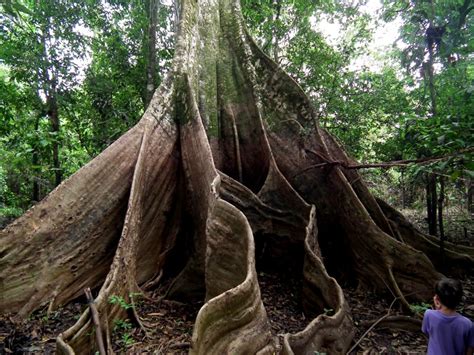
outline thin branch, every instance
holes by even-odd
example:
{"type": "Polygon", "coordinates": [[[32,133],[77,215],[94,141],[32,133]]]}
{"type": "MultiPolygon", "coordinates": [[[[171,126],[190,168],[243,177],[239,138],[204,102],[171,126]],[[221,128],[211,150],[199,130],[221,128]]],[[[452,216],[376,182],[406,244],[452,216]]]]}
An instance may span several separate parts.
{"type": "Polygon", "coordinates": [[[107,354],[113,354],[113,350],[111,339],[109,326],[108,321],[107,312],[105,315],[105,324],[106,336],[107,350],[107,354]]]}
{"type": "Polygon", "coordinates": [[[386,314],[380,318],[369,327],[359,339],[351,348],[346,354],[350,354],[361,342],[374,327],[385,319],[390,316],[391,310],[396,301],[400,298],[398,297],[396,297],[392,302],[386,314]]]}
{"type": "Polygon", "coordinates": [[[405,160],[401,160],[383,163],[363,164],[346,164],[346,168],[350,169],[369,168],[387,167],[400,166],[405,166],[411,164],[418,164],[422,165],[440,161],[465,153],[469,153],[474,151],[474,147],[470,147],[468,148],[462,149],[457,152],[437,157],[431,157],[416,159],[405,160]]]}
{"type": "Polygon", "coordinates": [[[388,268],[389,277],[395,292],[398,296],[398,298],[406,309],[408,311],[413,313],[407,300],[405,296],[399,286],[396,280],[391,267],[388,268]]]}
{"type": "Polygon", "coordinates": [[[444,160],[461,154],[474,152],[474,147],[470,147],[468,148],[462,149],[455,153],[447,154],[442,156],[436,157],[431,157],[416,159],[404,160],[400,160],[388,162],[378,163],[356,164],[349,164],[344,161],[334,160],[330,160],[324,155],[315,151],[309,150],[305,150],[310,152],[324,160],[326,162],[315,164],[305,168],[296,174],[295,173],[294,177],[299,175],[307,171],[311,170],[315,168],[319,168],[327,165],[332,166],[338,165],[346,169],[380,168],[399,167],[404,167],[413,164],[424,165],[444,160]]]}
{"type": "MultiPolygon", "coordinates": [[[[390,316],[384,319],[378,323],[379,327],[390,328],[396,328],[404,330],[408,330],[417,331],[421,332],[422,320],[417,318],[412,317],[403,315],[393,315],[395,316],[390,316]]],[[[362,325],[369,326],[374,324],[374,321],[367,321],[360,324],[362,325]]]]}
{"type": "Polygon", "coordinates": [[[96,332],[96,337],[97,343],[99,350],[100,355],[107,355],[104,344],[100,322],[99,314],[95,305],[93,297],[90,288],[85,288],[84,292],[88,301],[92,317],[96,332]]]}

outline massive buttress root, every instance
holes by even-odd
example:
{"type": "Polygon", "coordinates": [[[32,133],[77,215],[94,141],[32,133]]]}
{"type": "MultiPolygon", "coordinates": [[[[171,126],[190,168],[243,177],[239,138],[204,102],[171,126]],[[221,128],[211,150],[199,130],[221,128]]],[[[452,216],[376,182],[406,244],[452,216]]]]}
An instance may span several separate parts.
{"type": "MultiPolygon", "coordinates": [[[[314,109],[300,87],[257,47],[244,28],[238,0],[184,0],[182,4],[180,25],[174,67],[169,77],[156,93],[141,121],[101,154],[63,183],[47,197],[0,233],[0,312],[16,312],[23,317],[46,303],[52,310],[79,296],[85,287],[92,287],[97,295],[95,302],[104,331],[116,319],[128,316],[111,298],[120,297],[133,304],[135,294],[155,282],[170,264],[182,266],[168,290],[168,296],[183,299],[199,298],[205,302],[197,316],[190,352],[194,354],[245,353],[343,353],[349,348],[354,332],[349,307],[339,284],[329,273],[346,280],[357,280],[361,286],[390,291],[407,305],[407,299],[425,299],[431,296],[431,282],[439,276],[427,255],[438,263],[433,238],[420,233],[392,208],[372,196],[356,171],[345,170],[336,161],[350,161],[334,138],[318,126],[314,109]],[[298,245],[304,252],[304,263],[300,270],[303,282],[301,303],[309,321],[306,327],[295,334],[272,335],[261,296],[256,269],[254,235],[260,235],[282,254],[285,245],[298,245]],[[324,309],[333,309],[333,315],[325,314],[324,309]]],[[[90,313],[86,310],[75,325],[58,336],[58,351],[65,353],[84,353],[96,348],[90,313]]],[[[473,249],[447,245],[447,257],[461,268],[472,267],[473,249]]],[[[134,318],[140,323],[140,315],[135,311],[134,318]]]]}

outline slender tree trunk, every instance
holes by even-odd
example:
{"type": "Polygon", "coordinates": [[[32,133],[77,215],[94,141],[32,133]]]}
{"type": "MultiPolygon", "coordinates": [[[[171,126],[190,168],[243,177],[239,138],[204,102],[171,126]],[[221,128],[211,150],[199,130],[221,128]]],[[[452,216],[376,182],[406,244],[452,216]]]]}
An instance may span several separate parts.
{"type": "Polygon", "coordinates": [[[432,217],[431,222],[432,228],[431,226],[431,231],[433,235],[437,235],[438,234],[437,227],[437,188],[436,175],[432,174],[434,175],[431,175],[431,203],[432,209],[431,215],[432,217]]]}
{"type": "Polygon", "coordinates": [[[443,220],[443,204],[444,200],[445,188],[444,177],[440,176],[439,178],[440,186],[440,191],[438,201],[438,222],[439,228],[440,244],[440,248],[441,260],[445,261],[444,260],[445,252],[445,238],[443,220]]]}
{"type": "Polygon", "coordinates": [[[400,182],[401,184],[401,198],[402,208],[405,209],[406,207],[406,193],[405,184],[404,173],[404,169],[402,169],[401,172],[400,182]]]}
{"type": "Polygon", "coordinates": [[[145,109],[147,108],[152,98],[156,88],[156,74],[157,70],[156,51],[156,38],[157,16],[158,8],[159,4],[159,0],[149,0],[146,2],[148,21],[147,50],[146,84],[145,93],[145,109]]]}
{"type": "Polygon", "coordinates": [[[175,36],[175,41],[178,37],[178,27],[180,19],[181,0],[175,0],[177,1],[173,1],[173,6],[172,4],[173,12],[173,29],[175,36]]]}
{"type": "Polygon", "coordinates": [[[47,100],[48,110],[48,114],[51,124],[51,129],[54,134],[53,149],[53,166],[55,178],[55,186],[57,186],[61,183],[62,179],[62,174],[60,161],[59,154],[59,140],[60,124],[56,94],[56,90],[55,85],[54,80],[51,84],[51,90],[49,96],[47,100]]]}
{"type": "Polygon", "coordinates": [[[467,208],[468,212],[473,213],[474,213],[474,205],[473,201],[474,193],[474,185],[472,180],[470,178],[467,182],[467,208]]]}
{"type": "MultiPolygon", "coordinates": [[[[436,91],[435,87],[434,72],[434,43],[431,39],[428,31],[427,30],[426,37],[428,52],[428,59],[427,68],[425,76],[425,81],[428,80],[428,84],[430,95],[430,108],[432,120],[437,114],[436,91]]],[[[437,223],[436,218],[437,202],[436,179],[436,175],[430,174],[428,178],[428,183],[430,186],[429,205],[432,211],[428,212],[429,232],[432,235],[437,235],[437,223]]],[[[434,9],[432,1],[430,1],[432,12],[431,16],[429,20],[430,24],[428,30],[434,26],[433,21],[434,13],[434,9]]]]}
{"type": "Polygon", "coordinates": [[[433,17],[434,19],[434,5],[432,1],[430,1],[432,12],[431,16],[429,20],[429,27],[426,33],[426,37],[425,39],[427,43],[429,57],[428,55],[428,72],[427,70],[428,78],[428,84],[430,93],[431,107],[431,111],[432,117],[435,117],[437,113],[437,109],[436,94],[434,74],[434,50],[435,42],[433,38],[430,38],[430,34],[429,30],[434,28],[433,17]]]}
{"type": "Polygon", "coordinates": [[[272,5],[275,10],[275,12],[273,16],[273,28],[272,32],[273,52],[273,60],[277,63],[279,63],[279,45],[280,47],[279,39],[279,34],[277,22],[278,22],[280,17],[281,11],[281,7],[280,0],[272,0],[272,5]]]}
{"type": "MultiPolygon", "coordinates": [[[[38,176],[37,176],[39,172],[38,165],[39,167],[39,158],[38,145],[36,141],[35,142],[33,146],[32,159],[33,170],[34,172],[33,180],[32,201],[36,202],[40,201],[40,193],[38,180],[38,176]]],[[[38,115],[35,120],[35,133],[37,133],[39,128],[39,123],[40,115],[38,115]]]]}
{"type": "Polygon", "coordinates": [[[432,174],[427,174],[426,193],[427,211],[427,215],[429,234],[433,235],[437,235],[437,226],[436,217],[437,203],[436,180],[436,176],[432,174]]]}
{"type": "Polygon", "coordinates": [[[54,69],[49,65],[51,63],[48,52],[48,42],[50,34],[49,24],[43,28],[43,32],[41,36],[41,40],[43,53],[43,59],[45,63],[44,67],[42,68],[43,86],[43,90],[46,96],[46,103],[48,116],[51,124],[51,130],[54,134],[53,149],[53,166],[55,178],[55,186],[58,186],[62,180],[62,175],[59,156],[59,141],[60,123],[58,110],[57,97],[56,78],[54,74],[54,69]]]}
{"type": "Polygon", "coordinates": [[[432,117],[435,117],[437,113],[436,91],[435,85],[434,72],[434,51],[432,46],[429,46],[428,49],[429,53],[428,70],[428,83],[430,95],[431,107],[431,111],[432,117]]]}

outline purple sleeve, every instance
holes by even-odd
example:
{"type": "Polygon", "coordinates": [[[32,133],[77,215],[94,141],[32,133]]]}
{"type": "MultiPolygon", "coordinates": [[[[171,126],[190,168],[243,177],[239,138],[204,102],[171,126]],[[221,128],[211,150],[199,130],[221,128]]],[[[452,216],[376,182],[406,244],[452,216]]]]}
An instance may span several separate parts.
{"type": "Polygon", "coordinates": [[[422,324],[422,332],[427,335],[429,334],[429,316],[430,310],[426,310],[428,311],[425,311],[422,324]]]}
{"type": "Polygon", "coordinates": [[[472,322],[471,321],[471,326],[469,336],[468,343],[468,347],[473,348],[474,348],[474,323],[472,322]]]}

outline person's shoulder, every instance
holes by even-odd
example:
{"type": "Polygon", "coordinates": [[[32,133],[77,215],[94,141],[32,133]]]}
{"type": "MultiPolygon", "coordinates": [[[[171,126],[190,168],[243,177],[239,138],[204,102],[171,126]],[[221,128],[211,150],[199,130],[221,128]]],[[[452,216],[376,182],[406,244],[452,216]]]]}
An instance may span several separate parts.
{"type": "Polygon", "coordinates": [[[464,324],[465,324],[466,327],[474,327],[474,323],[468,318],[462,315],[461,315],[457,318],[459,319],[458,321],[464,324]]]}
{"type": "Polygon", "coordinates": [[[437,312],[436,311],[436,310],[431,309],[427,309],[424,314],[424,317],[430,317],[435,316],[437,312]]]}

